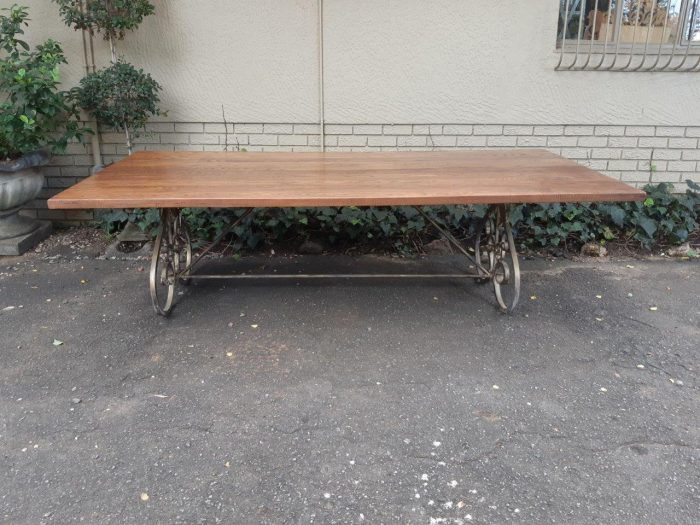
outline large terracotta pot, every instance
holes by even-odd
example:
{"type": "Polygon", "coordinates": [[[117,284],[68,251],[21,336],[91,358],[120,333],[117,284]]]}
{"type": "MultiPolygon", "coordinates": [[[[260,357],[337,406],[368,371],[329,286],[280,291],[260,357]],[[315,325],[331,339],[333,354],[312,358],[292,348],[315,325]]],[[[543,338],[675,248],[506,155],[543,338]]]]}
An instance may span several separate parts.
{"type": "Polygon", "coordinates": [[[44,184],[44,178],[41,167],[49,161],[50,157],[47,153],[39,151],[25,156],[17,160],[8,162],[0,162],[0,241],[29,234],[41,226],[41,222],[17,214],[23,206],[38,196],[44,184]]]}

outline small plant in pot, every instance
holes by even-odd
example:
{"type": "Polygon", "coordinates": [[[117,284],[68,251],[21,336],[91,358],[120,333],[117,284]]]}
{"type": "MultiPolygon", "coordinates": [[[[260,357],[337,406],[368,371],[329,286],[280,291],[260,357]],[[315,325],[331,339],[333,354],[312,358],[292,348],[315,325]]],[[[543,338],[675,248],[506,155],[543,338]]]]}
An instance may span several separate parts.
{"type": "Polygon", "coordinates": [[[59,89],[60,79],[59,68],[66,60],[60,44],[51,39],[33,48],[21,39],[28,21],[28,8],[16,5],[0,11],[0,242],[28,235],[39,227],[40,223],[17,214],[21,207],[38,196],[43,186],[44,178],[40,167],[49,162],[52,153],[64,151],[69,141],[80,137],[82,130],[79,121],[79,111],[70,94],[59,89]]]}

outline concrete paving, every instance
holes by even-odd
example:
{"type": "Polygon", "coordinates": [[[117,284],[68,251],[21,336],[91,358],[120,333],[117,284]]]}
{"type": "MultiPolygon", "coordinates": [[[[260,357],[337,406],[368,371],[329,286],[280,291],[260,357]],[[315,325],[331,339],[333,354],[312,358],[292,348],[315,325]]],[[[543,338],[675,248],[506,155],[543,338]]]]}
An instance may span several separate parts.
{"type": "MultiPolygon", "coordinates": [[[[153,315],[146,287],[146,261],[32,257],[0,260],[0,523],[178,524],[383,523],[425,524],[508,523],[623,524],[700,522],[700,444],[698,378],[700,350],[700,264],[692,262],[615,261],[607,263],[525,261],[522,307],[511,317],[496,312],[490,288],[469,282],[386,281],[202,283],[189,287],[169,320],[153,315]]],[[[328,257],[295,260],[289,264],[344,271],[350,263],[359,270],[429,271],[452,260],[401,261],[328,257]]],[[[275,266],[286,261],[265,258],[247,264],[275,266]]]]}

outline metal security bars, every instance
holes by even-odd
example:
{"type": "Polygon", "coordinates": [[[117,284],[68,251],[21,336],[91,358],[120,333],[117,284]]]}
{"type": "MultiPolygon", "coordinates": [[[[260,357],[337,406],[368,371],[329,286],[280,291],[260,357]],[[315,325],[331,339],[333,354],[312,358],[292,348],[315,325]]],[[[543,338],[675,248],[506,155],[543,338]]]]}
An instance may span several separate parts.
{"type": "Polygon", "coordinates": [[[700,0],[561,0],[557,43],[559,56],[555,69],[559,71],[589,71],[688,72],[700,72],[700,0]]]}

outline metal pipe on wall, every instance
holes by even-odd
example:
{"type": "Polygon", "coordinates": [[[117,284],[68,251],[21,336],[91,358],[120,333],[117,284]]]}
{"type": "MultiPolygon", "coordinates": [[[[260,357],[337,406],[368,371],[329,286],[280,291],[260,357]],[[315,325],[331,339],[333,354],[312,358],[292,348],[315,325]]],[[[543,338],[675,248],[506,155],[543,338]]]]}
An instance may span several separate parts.
{"type": "Polygon", "coordinates": [[[320,137],[320,151],[325,151],[325,99],[324,76],[324,0],[318,0],[318,32],[319,54],[319,115],[320,137]]]}

